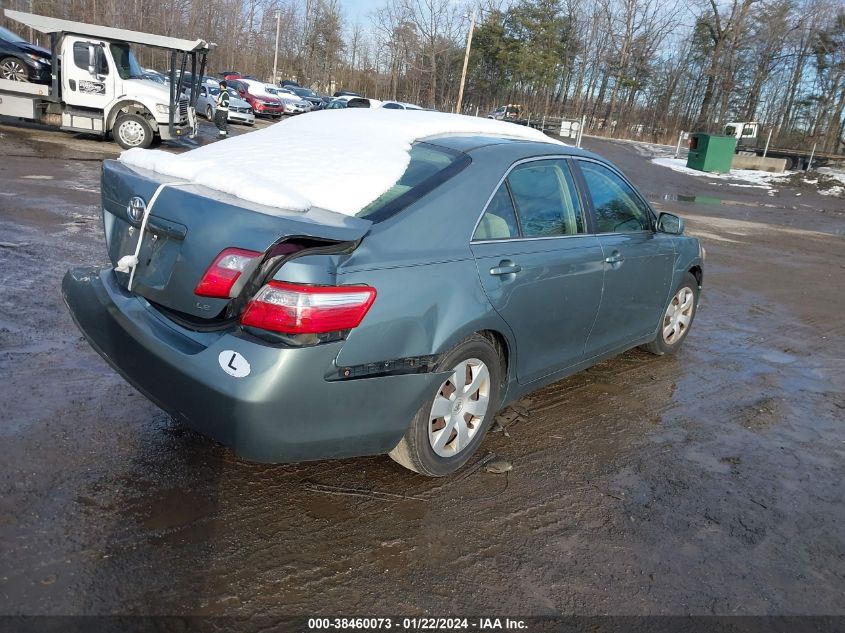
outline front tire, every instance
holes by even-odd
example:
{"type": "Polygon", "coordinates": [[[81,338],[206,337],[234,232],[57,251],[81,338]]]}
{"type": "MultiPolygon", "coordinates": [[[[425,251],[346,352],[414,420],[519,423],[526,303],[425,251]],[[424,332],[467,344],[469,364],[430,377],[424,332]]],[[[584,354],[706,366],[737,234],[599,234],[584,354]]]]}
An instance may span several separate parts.
{"type": "Polygon", "coordinates": [[[207,120],[212,121],[214,117],[213,108],[209,105],[206,109],[206,116],[207,120]]]}
{"type": "Polygon", "coordinates": [[[448,475],[462,467],[475,452],[481,443],[496,414],[504,368],[499,352],[490,340],[480,335],[476,334],[466,339],[445,355],[439,364],[437,371],[452,371],[420,409],[400,442],[388,455],[401,465],[420,474],[436,477],[448,475]]]}
{"type": "Polygon", "coordinates": [[[142,116],[135,114],[121,114],[117,118],[112,129],[113,137],[122,148],[127,149],[139,147],[142,148],[149,148],[153,141],[154,135],[152,128],[147,120],[142,116]]]}
{"type": "Polygon", "coordinates": [[[15,57],[7,57],[0,60],[0,78],[8,80],[24,82],[29,82],[29,77],[27,67],[23,61],[15,57]]]}
{"type": "Polygon", "coordinates": [[[655,340],[641,348],[656,355],[663,355],[673,353],[679,348],[686,337],[692,325],[698,305],[699,291],[698,281],[694,275],[687,271],[676,289],[664,311],[655,340]]]}

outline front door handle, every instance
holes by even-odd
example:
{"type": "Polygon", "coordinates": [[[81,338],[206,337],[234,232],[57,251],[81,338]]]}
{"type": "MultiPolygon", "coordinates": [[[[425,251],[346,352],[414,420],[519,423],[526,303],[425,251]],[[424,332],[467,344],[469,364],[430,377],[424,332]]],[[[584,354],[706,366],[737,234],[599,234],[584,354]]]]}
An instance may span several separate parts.
{"type": "Polygon", "coordinates": [[[491,268],[489,272],[494,276],[499,276],[517,273],[521,271],[521,266],[518,265],[509,260],[504,260],[499,263],[499,266],[491,268]]]}
{"type": "Polygon", "coordinates": [[[611,256],[606,257],[604,261],[609,264],[615,264],[624,262],[624,258],[619,252],[614,252],[611,256]]]}

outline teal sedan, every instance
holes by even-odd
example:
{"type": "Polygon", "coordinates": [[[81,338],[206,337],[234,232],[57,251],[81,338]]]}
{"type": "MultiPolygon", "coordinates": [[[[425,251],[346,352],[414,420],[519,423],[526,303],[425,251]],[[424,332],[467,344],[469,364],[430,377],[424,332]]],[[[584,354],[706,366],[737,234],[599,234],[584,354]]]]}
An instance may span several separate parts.
{"type": "Polygon", "coordinates": [[[62,283],[66,303],[87,340],[128,381],[171,414],[251,460],[279,463],[384,453],[421,475],[444,476],[462,467],[480,447],[497,411],[532,391],[637,346],[659,355],[676,352],[691,330],[701,293],[704,254],[698,240],[685,234],[681,218],[655,211],[618,168],[599,156],[559,144],[485,136],[447,135],[415,141],[403,177],[391,188],[352,217],[319,209],[269,213],[240,199],[196,185],[161,187],[161,175],[113,161],[104,162],[102,203],[107,246],[115,268],[70,270],[62,283]],[[130,272],[120,259],[135,249],[137,262],[130,272]],[[155,197],[154,211],[144,211],[155,197]]]}

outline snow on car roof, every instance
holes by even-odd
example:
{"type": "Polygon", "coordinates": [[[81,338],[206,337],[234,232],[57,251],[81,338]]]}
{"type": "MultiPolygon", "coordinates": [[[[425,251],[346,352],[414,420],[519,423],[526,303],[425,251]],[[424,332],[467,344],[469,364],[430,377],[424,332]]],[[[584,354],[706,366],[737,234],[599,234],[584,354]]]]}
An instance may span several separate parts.
{"type": "Polygon", "coordinates": [[[237,136],[176,155],[161,150],[129,149],[120,156],[120,162],[199,184],[267,207],[298,211],[316,207],[352,216],[391,188],[400,178],[409,164],[411,145],[417,141],[435,137],[477,135],[557,143],[539,131],[512,123],[461,115],[422,111],[370,109],[314,111],[251,133],[237,136]],[[279,146],[295,147],[297,151],[280,155],[279,146]]]}

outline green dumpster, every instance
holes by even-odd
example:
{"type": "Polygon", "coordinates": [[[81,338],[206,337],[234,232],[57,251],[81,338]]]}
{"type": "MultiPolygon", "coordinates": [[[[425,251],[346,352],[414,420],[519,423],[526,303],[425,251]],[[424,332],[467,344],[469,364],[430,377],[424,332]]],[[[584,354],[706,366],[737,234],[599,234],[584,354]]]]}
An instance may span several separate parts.
{"type": "Polygon", "coordinates": [[[687,167],[706,172],[726,173],[730,171],[732,161],[735,151],[737,139],[732,136],[723,136],[700,133],[690,135],[689,153],[687,161],[687,167]]]}

